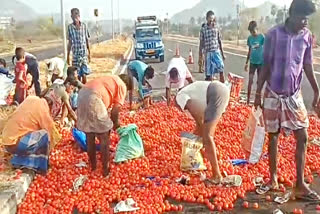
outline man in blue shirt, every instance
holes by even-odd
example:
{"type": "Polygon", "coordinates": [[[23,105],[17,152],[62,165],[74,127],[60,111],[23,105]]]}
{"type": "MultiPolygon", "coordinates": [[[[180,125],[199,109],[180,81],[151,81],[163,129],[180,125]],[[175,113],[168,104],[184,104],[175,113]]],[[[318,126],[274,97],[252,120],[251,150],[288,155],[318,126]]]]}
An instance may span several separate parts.
{"type": "Polygon", "coordinates": [[[249,49],[248,53],[245,67],[245,71],[248,71],[248,66],[250,60],[249,76],[247,100],[247,104],[249,105],[250,101],[251,90],[255,73],[256,71],[258,75],[258,77],[261,70],[263,63],[263,57],[264,39],[264,35],[258,33],[257,25],[256,21],[251,21],[249,24],[248,30],[250,31],[251,35],[248,37],[247,42],[249,49]]]}
{"type": "Polygon", "coordinates": [[[130,108],[132,108],[132,104],[133,94],[132,95],[133,87],[133,78],[137,79],[138,85],[138,89],[139,95],[141,100],[143,100],[143,104],[138,104],[138,108],[142,105],[147,108],[152,103],[150,95],[151,95],[152,89],[151,85],[148,82],[148,80],[153,78],[154,76],[154,69],[143,62],[138,60],[133,60],[135,61],[131,61],[128,65],[128,73],[132,87],[128,88],[129,92],[129,96],[130,108]]]}

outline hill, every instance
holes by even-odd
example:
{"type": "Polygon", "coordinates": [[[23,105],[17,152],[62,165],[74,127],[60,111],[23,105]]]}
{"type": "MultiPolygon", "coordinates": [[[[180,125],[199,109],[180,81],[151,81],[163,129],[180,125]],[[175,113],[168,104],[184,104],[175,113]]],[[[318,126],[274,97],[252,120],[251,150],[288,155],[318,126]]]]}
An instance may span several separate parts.
{"type": "Polygon", "coordinates": [[[213,10],[218,17],[226,17],[230,16],[232,17],[236,17],[236,3],[234,3],[238,1],[232,0],[223,0],[225,1],[217,0],[202,0],[197,4],[193,7],[189,9],[186,9],[176,14],[171,18],[171,22],[176,23],[189,23],[190,18],[193,17],[197,18],[198,17],[204,17],[207,11],[209,10],[213,10]]]}

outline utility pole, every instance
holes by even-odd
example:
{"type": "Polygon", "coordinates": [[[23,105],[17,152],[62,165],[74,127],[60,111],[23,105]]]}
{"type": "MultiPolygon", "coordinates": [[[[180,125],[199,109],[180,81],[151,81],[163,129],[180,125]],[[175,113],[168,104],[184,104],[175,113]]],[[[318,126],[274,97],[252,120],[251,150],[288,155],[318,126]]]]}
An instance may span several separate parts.
{"type": "Polygon", "coordinates": [[[167,36],[169,33],[169,15],[168,17],[169,14],[167,12],[166,16],[167,14],[167,36]]]}
{"type": "Polygon", "coordinates": [[[112,39],[113,41],[115,36],[114,33],[114,19],[113,8],[114,10],[113,5],[113,0],[111,0],[111,9],[112,23],[112,39]]]}
{"type": "Polygon", "coordinates": [[[284,5],[283,16],[283,20],[284,18],[283,22],[284,24],[286,20],[287,8],[286,10],[286,5],[284,5]]]}
{"type": "Polygon", "coordinates": [[[240,6],[241,5],[237,4],[237,44],[239,47],[239,43],[240,31],[240,6]]]}
{"type": "Polygon", "coordinates": [[[67,43],[66,32],[65,19],[64,4],[64,0],[62,0],[60,1],[61,13],[61,25],[63,33],[63,49],[64,59],[66,62],[67,58],[67,43]]]}
{"type": "Polygon", "coordinates": [[[119,34],[120,36],[122,32],[121,27],[120,11],[120,0],[117,0],[118,6],[118,22],[119,34]]]}

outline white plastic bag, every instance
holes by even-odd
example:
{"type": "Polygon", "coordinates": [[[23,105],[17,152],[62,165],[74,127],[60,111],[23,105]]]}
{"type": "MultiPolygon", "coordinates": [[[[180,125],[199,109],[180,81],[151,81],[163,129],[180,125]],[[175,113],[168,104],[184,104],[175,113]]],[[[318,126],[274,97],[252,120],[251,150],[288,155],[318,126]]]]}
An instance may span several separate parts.
{"type": "Polygon", "coordinates": [[[251,113],[247,122],[247,125],[244,131],[242,141],[242,146],[244,150],[249,163],[256,163],[259,161],[262,154],[264,142],[265,142],[265,129],[263,119],[262,111],[260,107],[259,106],[257,110],[253,107],[251,113]]]}
{"type": "Polygon", "coordinates": [[[13,78],[10,78],[3,74],[0,74],[0,105],[6,105],[6,100],[8,96],[13,88],[14,87],[13,78]]]}

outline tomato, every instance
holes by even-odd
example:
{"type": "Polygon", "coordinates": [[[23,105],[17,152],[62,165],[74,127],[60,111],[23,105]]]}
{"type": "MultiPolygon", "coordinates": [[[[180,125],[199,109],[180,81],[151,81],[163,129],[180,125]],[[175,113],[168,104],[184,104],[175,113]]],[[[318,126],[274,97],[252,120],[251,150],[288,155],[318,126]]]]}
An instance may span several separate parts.
{"type": "Polygon", "coordinates": [[[266,198],[267,201],[271,202],[272,201],[272,197],[269,195],[267,195],[266,198]]]}
{"type": "Polygon", "coordinates": [[[249,208],[249,203],[246,201],[244,201],[242,205],[244,208],[249,208]]]}
{"type": "MultiPolygon", "coordinates": [[[[211,210],[232,210],[237,199],[244,199],[247,192],[255,190],[252,180],[258,175],[262,177],[264,182],[270,181],[268,160],[263,158],[256,164],[249,164],[241,166],[233,166],[229,161],[219,161],[220,171],[240,175],[243,180],[241,187],[229,188],[217,186],[207,188],[197,175],[186,173],[180,170],[181,153],[182,149],[180,135],[182,131],[195,132],[195,123],[188,113],[179,111],[176,107],[167,107],[166,103],[160,102],[147,109],[138,111],[134,116],[128,112],[128,105],[124,105],[120,113],[120,122],[122,126],[134,123],[138,126],[137,131],[143,141],[145,157],[133,160],[129,160],[119,164],[114,163],[115,154],[120,137],[116,132],[112,131],[110,135],[110,175],[106,179],[102,175],[101,153],[97,151],[97,170],[92,172],[90,166],[88,154],[80,149],[75,142],[70,130],[61,127],[57,128],[63,136],[62,140],[52,149],[49,157],[50,169],[46,175],[36,175],[26,194],[25,199],[18,206],[17,214],[32,213],[71,213],[74,208],[80,211],[112,213],[112,205],[131,197],[141,209],[136,213],[159,213],[183,210],[183,206],[170,204],[165,198],[169,198],[184,202],[192,202],[206,205],[211,210]],[[80,175],[84,175],[88,178],[78,191],[68,191],[73,188],[73,183],[80,175]],[[176,179],[183,175],[188,175],[190,179],[189,185],[181,185],[176,183],[176,179]],[[81,168],[74,166],[80,162],[84,162],[88,166],[81,168]]],[[[252,108],[242,104],[231,102],[217,127],[214,138],[217,149],[218,160],[243,159],[248,155],[242,148],[241,143],[243,132],[252,108]]],[[[296,142],[293,136],[286,137],[279,136],[279,150],[278,173],[281,190],[285,191],[287,187],[293,187],[296,181],[295,166],[295,152],[296,142]]],[[[306,181],[313,182],[313,172],[320,174],[320,147],[309,144],[307,150],[305,171],[306,181]]],[[[320,125],[318,117],[309,116],[310,126],[308,133],[310,139],[320,136],[320,125]]],[[[204,163],[208,170],[204,172],[207,177],[213,177],[212,168],[208,160],[204,157],[204,163]]],[[[250,204],[245,200],[242,205],[245,208],[260,208],[258,203],[250,204]]],[[[263,148],[263,153],[267,152],[267,143],[263,148]]],[[[272,201],[271,196],[266,196],[266,201],[272,201]]],[[[206,151],[202,149],[202,154],[206,151]]],[[[96,144],[100,143],[97,139],[96,144]]]]}
{"type": "Polygon", "coordinates": [[[303,213],[302,209],[295,208],[293,212],[293,214],[303,214],[303,213]]]}
{"type": "Polygon", "coordinates": [[[255,209],[258,209],[259,208],[259,204],[255,202],[253,205],[254,210],[255,209]]]}

